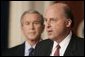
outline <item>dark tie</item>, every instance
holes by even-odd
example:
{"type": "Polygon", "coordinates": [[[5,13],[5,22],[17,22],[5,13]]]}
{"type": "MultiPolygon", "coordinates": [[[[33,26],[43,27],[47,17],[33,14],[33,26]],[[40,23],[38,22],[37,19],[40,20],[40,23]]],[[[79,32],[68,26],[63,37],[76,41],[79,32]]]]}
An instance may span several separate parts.
{"type": "Polygon", "coordinates": [[[57,47],[56,52],[55,50],[54,56],[60,56],[59,52],[60,54],[60,45],[58,43],[57,47]]]}
{"type": "Polygon", "coordinates": [[[29,56],[33,56],[33,54],[34,48],[30,48],[29,51],[29,56]]]}

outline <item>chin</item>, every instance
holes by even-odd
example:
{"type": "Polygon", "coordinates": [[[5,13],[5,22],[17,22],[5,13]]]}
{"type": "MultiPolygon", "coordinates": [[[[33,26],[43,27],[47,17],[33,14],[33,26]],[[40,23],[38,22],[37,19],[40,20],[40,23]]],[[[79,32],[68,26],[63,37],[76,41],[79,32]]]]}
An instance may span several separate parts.
{"type": "Polygon", "coordinates": [[[55,38],[52,36],[48,36],[48,38],[52,40],[53,39],[55,38]]]}
{"type": "Polygon", "coordinates": [[[35,40],[35,37],[30,37],[32,36],[28,37],[28,40],[35,40]]]}
{"type": "Polygon", "coordinates": [[[30,39],[28,40],[34,41],[36,39],[34,38],[30,39]]]}

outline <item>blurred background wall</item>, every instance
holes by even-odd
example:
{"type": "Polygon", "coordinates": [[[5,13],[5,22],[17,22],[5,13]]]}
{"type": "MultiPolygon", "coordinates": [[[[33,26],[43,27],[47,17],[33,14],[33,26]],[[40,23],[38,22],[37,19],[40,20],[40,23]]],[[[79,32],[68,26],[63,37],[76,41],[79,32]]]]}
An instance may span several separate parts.
{"type": "MultiPolygon", "coordinates": [[[[59,2],[63,2],[68,4],[72,9],[74,16],[74,20],[75,26],[74,24],[73,30],[74,34],[75,34],[80,37],[84,37],[84,1],[7,1],[9,2],[5,1],[1,1],[1,46],[2,50],[8,48],[13,47],[20,44],[24,42],[25,38],[22,32],[21,33],[20,20],[21,16],[23,12],[30,9],[34,9],[38,11],[43,14],[45,8],[51,4],[59,2]]],[[[42,38],[45,39],[47,39],[47,34],[45,30],[44,31],[42,35],[42,38]]]]}

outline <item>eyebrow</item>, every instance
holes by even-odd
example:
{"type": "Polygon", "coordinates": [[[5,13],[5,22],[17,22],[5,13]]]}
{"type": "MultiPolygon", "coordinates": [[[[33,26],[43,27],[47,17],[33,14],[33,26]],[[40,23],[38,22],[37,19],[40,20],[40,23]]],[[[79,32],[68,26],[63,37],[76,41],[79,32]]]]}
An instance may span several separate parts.
{"type": "MultiPolygon", "coordinates": [[[[48,18],[51,19],[58,19],[56,18],[48,18]]],[[[44,18],[45,21],[47,18],[44,18]]]]}

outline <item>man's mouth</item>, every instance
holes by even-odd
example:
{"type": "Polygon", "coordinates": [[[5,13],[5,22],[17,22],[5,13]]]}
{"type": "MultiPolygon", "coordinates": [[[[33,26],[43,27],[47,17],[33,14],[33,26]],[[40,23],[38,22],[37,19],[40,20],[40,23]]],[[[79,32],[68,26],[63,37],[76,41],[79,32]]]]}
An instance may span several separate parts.
{"type": "Polygon", "coordinates": [[[48,35],[52,34],[53,31],[52,30],[48,30],[48,35]]]}
{"type": "Polygon", "coordinates": [[[29,34],[35,34],[35,32],[29,32],[29,34]]]}

